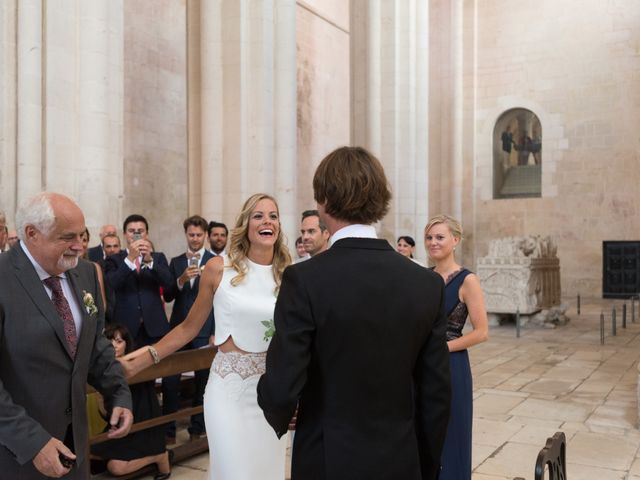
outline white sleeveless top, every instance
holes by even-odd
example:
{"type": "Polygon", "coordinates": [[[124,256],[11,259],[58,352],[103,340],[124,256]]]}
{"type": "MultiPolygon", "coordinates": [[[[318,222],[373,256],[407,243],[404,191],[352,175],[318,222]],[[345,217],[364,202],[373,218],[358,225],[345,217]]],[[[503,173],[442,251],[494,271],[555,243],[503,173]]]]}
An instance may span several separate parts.
{"type": "Polygon", "coordinates": [[[222,345],[231,335],[236,346],[241,349],[250,352],[265,352],[271,339],[264,339],[268,327],[262,324],[263,321],[273,321],[274,311],[276,300],[275,290],[276,286],[271,265],[260,265],[246,259],[248,270],[243,280],[236,286],[231,286],[231,281],[238,273],[233,269],[225,257],[223,276],[214,296],[213,304],[215,319],[215,345],[222,345]]]}

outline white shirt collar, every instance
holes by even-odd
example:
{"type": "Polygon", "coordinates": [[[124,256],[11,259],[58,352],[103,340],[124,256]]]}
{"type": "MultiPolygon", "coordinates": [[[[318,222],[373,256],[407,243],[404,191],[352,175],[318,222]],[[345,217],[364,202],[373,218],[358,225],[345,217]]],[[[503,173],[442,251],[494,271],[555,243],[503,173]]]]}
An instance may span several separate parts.
{"type": "Polygon", "coordinates": [[[331,237],[331,244],[333,244],[339,240],[346,238],[377,238],[377,234],[374,226],[370,225],[356,224],[351,224],[340,229],[334,233],[331,237]]]}
{"type": "MultiPolygon", "coordinates": [[[[52,275],[45,271],[43,267],[37,262],[28,249],[24,242],[20,241],[19,243],[22,249],[34,267],[41,281],[56,275],[52,275]]],[[[66,274],[64,272],[56,276],[62,278],[66,278],[66,274]]]]}

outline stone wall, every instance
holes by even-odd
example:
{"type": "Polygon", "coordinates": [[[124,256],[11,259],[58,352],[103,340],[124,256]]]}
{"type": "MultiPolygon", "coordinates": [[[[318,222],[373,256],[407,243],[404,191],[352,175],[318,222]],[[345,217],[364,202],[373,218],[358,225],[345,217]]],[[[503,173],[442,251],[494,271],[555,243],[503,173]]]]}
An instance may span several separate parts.
{"type": "Polygon", "coordinates": [[[640,137],[636,132],[640,119],[640,90],[637,85],[640,63],[638,48],[640,44],[640,3],[631,0],[614,2],[591,0],[581,3],[579,8],[566,8],[551,0],[545,0],[529,5],[501,0],[489,3],[460,0],[447,5],[443,2],[432,2],[432,104],[442,107],[431,116],[432,158],[439,157],[439,165],[432,168],[431,213],[441,211],[456,214],[456,199],[449,196],[455,191],[456,175],[454,168],[457,143],[463,146],[463,183],[460,214],[466,231],[462,260],[473,267],[477,258],[486,254],[490,240],[501,237],[543,234],[556,238],[562,268],[561,277],[564,295],[601,295],[602,240],[637,240],[640,230],[640,189],[636,186],[640,173],[640,137]],[[492,139],[495,122],[506,110],[517,107],[531,109],[542,123],[542,198],[492,200],[492,139]],[[463,96],[456,94],[456,82],[462,82],[463,96]],[[462,112],[463,120],[456,120],[456,112],[462,112]],[[462,53],[455,48],[458,43],[463,45],[462,53]]]}
{"type": "MultiPolygon", "coordinates": [[[[320,162],[331,150],[350,143],[350,46],[349,3],[341,0],[323,1],[298,1],[296,10],[297,98],[297,180],[296,184],[298,208],[301,211],[317,207],[313,199],[312,180],[315,169],[320,162]]],[[[293,246],[293,238],[289,245],[293,246]]]]}
{"type": "Polygon", "coordinates": [[[122,221],[130,213],[139,213],[146,217],[150,225],[150,237],[158,251],[164,251],[169,258],[184,250],[184,236],[181,226],[188,213],[187,178],[187,123],[186,2],[171,0],[137,0],[124,3],[124,195],[122,221]]]}

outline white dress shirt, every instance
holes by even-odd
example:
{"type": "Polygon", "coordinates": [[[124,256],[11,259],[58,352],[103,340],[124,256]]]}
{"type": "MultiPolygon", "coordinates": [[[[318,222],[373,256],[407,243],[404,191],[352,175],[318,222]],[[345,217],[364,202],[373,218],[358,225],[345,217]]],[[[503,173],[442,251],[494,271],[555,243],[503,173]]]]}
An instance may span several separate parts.
{"type": "Polygon", "coordinates": [[[351,224],[340,229],[333,234],[330,239],[331,245],[341,239],[346,238],[378,238],[376,232],[375,227],[371,225],[355,224],[351,224]]]}

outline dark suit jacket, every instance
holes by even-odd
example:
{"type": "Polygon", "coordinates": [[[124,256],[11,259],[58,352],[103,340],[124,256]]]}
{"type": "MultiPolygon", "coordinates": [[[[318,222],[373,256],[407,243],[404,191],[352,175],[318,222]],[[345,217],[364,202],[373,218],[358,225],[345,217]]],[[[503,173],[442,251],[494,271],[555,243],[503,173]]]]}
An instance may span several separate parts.
{"type": "Polygon", "coordinates": [[[92,261],[93,262],[99,262],[103,260],[104,258],[104,252],[101,245],[97,245],[88,249],[88,259],[92,261]]]}
{"type": "Polygon", "coordinates": [[[258,402],[277,434],[282,436],[299,400],[298,420],[292,456],[292,480],[338,479],[351,480],[412,480],[436,478],[450,409],[449,355],[445,340],[446,322],[443,305],[444,283],[438,275],[396,253],[385,240],[347,238],[338,241],[327,251],[308,260],[291,266],[285,270],[275,309],[275,334],[268,349],[266,371],[258,384],[258,402]]]}
{"type": "Polygon", "coordinates": [[[118,254],[112,255],[105,260],[105,272],[106,280],[115,292],[115,321],[124,325],[135,339],[142,325],[149,337],[160,337],[166,334],[170,329],[160,294],[160,287],[167,289],[171,287],[172,279],[165,255],[159,252],[152,252],[153,268],[142,268],[139,273],[128,266],[125,262],[128,253],[124,250],[118,254]]]}
{"type": "Polygon", "coordinates": [[[131,397],[119,363],[115,359],[111,343],[103,336],[104,314],[94,265],[83,260],[67,274],[83,313],[82,324],[75,361],[69,354],[63,330],[63,324],[34,268],[20,246],[16,245],[9,253],[0,256],[0,414],[0,478],[44,478],[36,472],[31,462],[33,458],[51,437],[63,440],[69,423],[73,423],[73,435],[79,464],[83,462],[88,438],[85,393],[87,382],[101,392],[110,404],[131,409],[131,397]],[[99,309],[98,314],[90,315],[84,310],[82,299],[83,291],[90,293],[99,309]]]}
{"type": "Polygon", "coordinates": [[[102,259],[94,263],[97,263],[101,269],[103,274],[105,294],[106,305],[105,312],[105,323],[108,325],[115,322],[115,310],[116,298],[114,290],[106,279],[105,272],[105,263],[106,259],[102,259]]]}
{"type": "MultiPolygon", "coordinates": [[[[177,286],[177,280],[187,268],[187,259],[186,252],[176,257],[172,258],[169,267],[172,277],[172,283],[171,287],[164,291],[164,295],[165,301],[169,302],[175,300],[170,321],[170,328],[173,328],[183,322],[196,299],[199,289],[199,284],[200,276],[196,277],[192,288],[191,282],[186,282],[180,291],[177,286]]],[[[215,326],[213,312],[213,307],[211,312],[196,338],[208,341],[209,337],[215,333],[215,326]]],[[[205,249],[201,265],[204,266],[214,255],[205,249]]]]}

